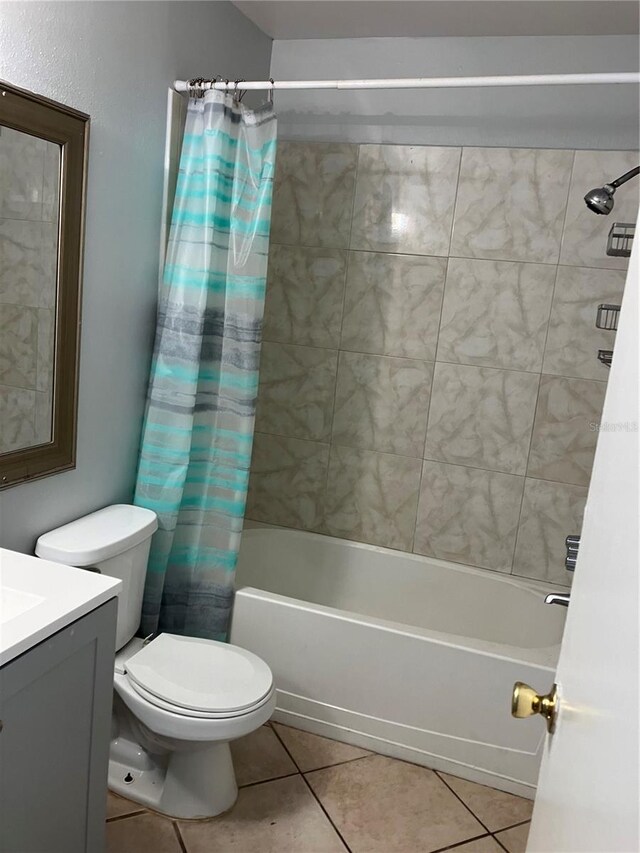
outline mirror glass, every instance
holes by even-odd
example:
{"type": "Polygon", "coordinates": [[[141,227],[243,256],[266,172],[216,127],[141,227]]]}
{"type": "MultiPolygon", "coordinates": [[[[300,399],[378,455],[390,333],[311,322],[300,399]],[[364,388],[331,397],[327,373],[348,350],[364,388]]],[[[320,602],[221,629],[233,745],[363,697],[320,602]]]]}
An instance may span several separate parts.
{"type": "Polygon", "coordinates": [[[46,444],[52,441],[54,386],[61,159],[61,145],[0,124],[0,454],[46,444]]]}

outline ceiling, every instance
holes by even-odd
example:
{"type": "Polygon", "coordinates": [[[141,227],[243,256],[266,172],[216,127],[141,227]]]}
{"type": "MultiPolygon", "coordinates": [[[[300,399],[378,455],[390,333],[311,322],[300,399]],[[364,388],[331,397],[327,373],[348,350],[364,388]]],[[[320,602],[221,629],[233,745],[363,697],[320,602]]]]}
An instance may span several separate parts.
{"type": "Polygon", "coordinates": [[[289,39],[379,37],[474,36],[594,35],[638,34],[639,6],[637,0],[418,0],[387,2],[383,0],[303,0],[235,0],[234,4],[263,31],[275,39],[289,39]]]}

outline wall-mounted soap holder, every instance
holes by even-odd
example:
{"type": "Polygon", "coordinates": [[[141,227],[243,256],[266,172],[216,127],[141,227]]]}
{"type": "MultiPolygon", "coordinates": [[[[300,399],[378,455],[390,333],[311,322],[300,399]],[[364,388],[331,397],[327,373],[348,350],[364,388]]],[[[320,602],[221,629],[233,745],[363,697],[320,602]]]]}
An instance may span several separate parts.
{"type": "Polygon", "coordinates": [[[608,350],[600,349],[597,356],[598,360],[607,367],[611,366],[613,354],[613,350],[608,350]]]}
{"type": "Polygon", "coordinates": [[[618,319],[621,307],[620,305],[608,304],[600,304],[597,311],[596,328],[606,330],[617,331],[618,319]]]}
{"type": "Polygon", "coordinates": [[[608,236],[606,254],[609,256],[630,257],[632,245],[635,233],[635,223],[616,223],[612,225],[608,236]]]}
{"type": "Polygon", "coordinates": [[[578,552],[580,541],[580,535],[571,535],[566,537],[565,543],[567,551],[565,561],[565,567],[567,571],[574,572],[576,565],[578,552]]]}

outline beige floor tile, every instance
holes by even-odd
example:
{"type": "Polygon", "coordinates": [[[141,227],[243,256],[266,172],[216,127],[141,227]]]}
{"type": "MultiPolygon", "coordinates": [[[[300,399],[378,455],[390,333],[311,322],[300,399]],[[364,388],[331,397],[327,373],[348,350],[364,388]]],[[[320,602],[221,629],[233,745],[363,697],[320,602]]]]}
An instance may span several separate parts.
{"type": "Polygon", "coordinates": [[[484,829],[432,770],[381,756],[372,756],[364,759],[309,773],[307,778],[324,807],[354,853],[425,853],[481,835],[484,829]]]}
{"type": "Polygon", "coordinates": [[[274,727],[301,770],[305,772],[337,764],[370,755],[369,751],[341,742],[283,725],[273,723],[274,727]]]}
{"type": "Polygon", "coordinates": [[[492,833],[526,820],[530,819],[533,808],[533,801],[506,793],[489,787],[442,773],[441,776],[477,817],[492,833]]]}
{"type": "Polygon", "coordinates": [[[181,853],[181,848],[174,828],[170,820],[154,814],[145,813],[140,815],[106,823],[107,842],[106,853],[181,853]]]}
{"type": "Polygon", "coordinates": [[[238,787],[298,772],[297,768],[272,730],[269,726],[262,726],[251,734],[232,743],[231,749],[238,787]]]}
{"type": "Polygon", "coordinates": [[[179,822],[179,828],[188,853],[344,853],[344,846],[301,777],[294,776],[241,789],[236,805],[229,813],[213,820],[202,822],[179,822]]]}
{"type": "Polygon", "coordinates": [[[485,836],[457,847],[453,848],[452,853],[503,853],[503,850],[497,842],[490,836],[485,836]]]}
{"type": "Polygon", "coordinates": [[[519,826],[515,827],[496,834],[496,837],[507,850],[511,853],[525,853],[526,849],[530,826],[530,822],[519,826]]]}
{"type": "Polygon", "coordinates": [[[144,806],[117,795],[109,791],[107,798],[107,819],[144,810],[144,806]]]}

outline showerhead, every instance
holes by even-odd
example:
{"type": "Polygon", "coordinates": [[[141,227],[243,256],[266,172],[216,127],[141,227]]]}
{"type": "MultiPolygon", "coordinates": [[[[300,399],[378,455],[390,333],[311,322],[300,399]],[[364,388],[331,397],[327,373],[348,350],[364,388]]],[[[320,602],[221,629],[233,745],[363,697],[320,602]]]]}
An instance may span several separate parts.
{"type": "Polygon", "coordinates": [[[609,184],[605,184],[604,186],[592,189],[584,196],[584,200],[588,208],[596,214],[608,215],[612,210],[614,206],[614,197],[615,187],[609,184]]]}
{"type": "Polygon", "coordinates": [[[636,167],[615,180],[600,187],[595,188],[591,190],[584,196],[584,200],[588,208],[596,214],[607,215],[611,212],[614,206],[614,194],[617,188],[640,173],[640,167],[636,167]]]}

